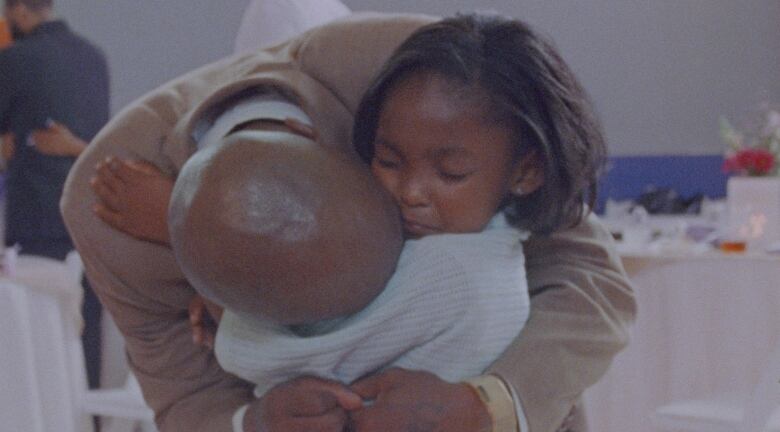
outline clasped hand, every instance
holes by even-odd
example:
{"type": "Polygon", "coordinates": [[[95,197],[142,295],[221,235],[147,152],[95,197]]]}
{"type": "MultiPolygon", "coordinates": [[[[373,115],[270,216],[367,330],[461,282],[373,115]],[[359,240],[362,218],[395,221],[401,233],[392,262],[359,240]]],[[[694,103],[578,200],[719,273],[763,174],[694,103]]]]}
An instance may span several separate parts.
{"type": "Polygon", "coordinates": [[[431,373],[394,368],[360,380],[349,387],[337,382],[314,377],[303,377],[278,385],[250,405],[244,419],[244,432],[340,432],[344,431],[359,432],[476,432],[490,430],[491,422],[488,412],[472,389],[468,385],[447,383],[431,373]]]}
{"type": "MultiPolygon", "coordinates": [[[[251,403],[244,418],[244,432],[411,432],[478,432],[491,430],[491,418],[484,405],[470,386],[445,382],[432,373],[394,368],[363,378],[349,386],[336,381],[308,376],[300,377],[272,388],[261,398],[251,403]]],[[[213,348],[215,332],[221,316],[221,308],[196,295],[188,307],[194,342],[213,348]]]]}

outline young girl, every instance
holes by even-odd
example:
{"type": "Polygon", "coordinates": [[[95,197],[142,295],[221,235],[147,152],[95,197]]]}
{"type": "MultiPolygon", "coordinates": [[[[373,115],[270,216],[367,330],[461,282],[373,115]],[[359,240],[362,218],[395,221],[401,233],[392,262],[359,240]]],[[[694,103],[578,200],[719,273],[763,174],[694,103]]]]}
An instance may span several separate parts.
{"type": "MultiPolygon", "coordinates": [[[[529,314],[521,242],[527,232],[542,234],[579,222],[595,195],[595,182],[605,151],[599,128],[583,90],[551,44],[532,32],[524,23],[499,17],[474,15],[448,19],[419,29],[396,51],[367,92],[355,116],[354,141],[358,153],[370,165],[373,175],[399,206],[407,240],[396,272],[385,290],[363,311],[327,326],[311,325],[304,334],[227,312],[218,330],[217,355],[224,368],[259,384],[258,393],[297,374],[315,374],[348,382],[362,375],[391,365],[431,371],[447,380],[459,380],[482,372],[515,338],[529,314]]],[[[143,231],[151,225],[128,218],[118,207],[140,208],[146,204],[146,196],[117,195],[117,175],[126,184],[138,184],[159,175],[149,170],[142,174],[127,163],[114,161],[101,167],[94,188],[104,204],[95,211],[107,222],[134,235],[165,241],[166,233],[143,231]]]]}

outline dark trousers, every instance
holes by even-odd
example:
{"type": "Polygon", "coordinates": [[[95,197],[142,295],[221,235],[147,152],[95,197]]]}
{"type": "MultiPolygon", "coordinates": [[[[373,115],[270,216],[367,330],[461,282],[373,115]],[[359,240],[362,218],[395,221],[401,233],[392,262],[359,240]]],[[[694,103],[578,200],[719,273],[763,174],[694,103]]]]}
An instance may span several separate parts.
{"type": "MultiPolygon", "coordinates": [[[[101,330],[102,306],[85,276],[81,282],[84,289],[84,298],[82,306],[82,314],[84,321],[84,329],[82,335],[82,340],[86,365],[88,385],[90,389],[99,387],[100,383],[101,348],[101,330]]],[[[15,242],[21,246],[20,254],[43,256],[63,261],[67,255],[74,247],[69,239],[60,240],[36,239],[34,240],[19,240],[15,242]]]]}

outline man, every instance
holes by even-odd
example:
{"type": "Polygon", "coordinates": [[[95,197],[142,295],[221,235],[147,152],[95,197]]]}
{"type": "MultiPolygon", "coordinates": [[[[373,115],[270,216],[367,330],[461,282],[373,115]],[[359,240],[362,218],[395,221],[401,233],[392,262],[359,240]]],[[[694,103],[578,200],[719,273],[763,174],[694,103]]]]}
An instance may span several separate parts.
{"type": "MultiPolygon", "coordinates": [[[[14,34],[19,36],[14,45],[0,52],[0,133],[4,138],[3,154],[7,158],[6,197],[7,201],[5,245],[20,244],[22,253],[64,259],[73,246],[63,223],[58,206],[65,180],[77,155],[84,149],[81,140],[90,140],[108,120],[108,71],[103,53],[81,37],[73,33],[65,22],[54,18],[52,0],[6,0],[4,13],[14,34]],[[47,146],[36,142],[33,137],[34,132],[51,128],[69,128],[77,138],[76,145],[47,146]]],[[[85,331],[84,340],[90,386],[97,386],[99,378],[99,335],[100,305],[90,290],[86,288],[84,304],[85,331]]]]}
{"type": "MultiPolygon", "coordinates": [[[[313,30],[281,47],[249,55],[230,58],[194,71],[140,99],[102,131],[78,163],[68,181],[61,207],[90,277],[126,338],[129,360],[162,431],[270,431],[325,430],[335,400],[305,390],[328,385],[308,377],[278,386],[260,400],[253,400],[249,385],[221,371],[210,352],[192,344],[186,309],[194,293],[169,248],[131,238],[100,222],[92,210],[96,200],[89,186],[97,164],[110,155],[147,160],[174,177],[199,146],[218,144],[233,131],[253,122],[260,129],[285,129],[286,112],[304,111],[318,132],[317,144],[348,150],[352,117],[363,92],[384,61],[409,34],[435,18],[416,16],[359,16],[313,30]],[[281,97],[288,102],[279,111],[269,110],[266,101],[258,112],[249,107],[258,96],[262,99],[281,97]],[[296,410],[303,405],[322,410],[323,416],[301,417],[296,410]],[[234,423],[234,414],[245,412],[242,423],[234,423]]],[[[627,342],[627,328],[636,313],[633,294],[605,229],[592,217],[574,229],[526,243],[528,276],[532,297],[531,317],[523,333],[483,377],[477,377],[468,385],[447,383],[429,374],[394,369],[363,382],[364,392],[376,395],[374,405],[358,420],[357,431],[402,431],[405,425],[430,425],[423,429],[473,432],[477,430],[551,432],[563,427],[584,430],[580,409],[575,409],[582,392],[605,372],[612,358],[627,342]],[[489,417],[488,429],[463,429],[483,417],[489,417]]]]}

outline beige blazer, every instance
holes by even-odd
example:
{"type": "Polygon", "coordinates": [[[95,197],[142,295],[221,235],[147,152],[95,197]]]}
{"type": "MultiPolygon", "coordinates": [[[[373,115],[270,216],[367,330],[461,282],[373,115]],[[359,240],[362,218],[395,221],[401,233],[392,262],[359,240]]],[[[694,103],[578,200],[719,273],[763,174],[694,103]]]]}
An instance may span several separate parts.
{"type": "MultiPolygon", "coordinates": [[[[190,73],[149,93],[119,113],[98,135],[74,167],[67,182],[61,205],[64,217],[94,289],[124,335],[129,360],[162,431],[231,431],[230,419],[236,409],[251,400],[251,386],[221,370],[211,352],[192,343],[186,308],[194,292],[180,271],[170,249],[126,236],[104,225],[91,211],[96,200],[88,184],[97,162],[109,155],[149,160],[174,177],[195,148],[189,130],[204,111],[242,89],[267,83],[292,91],[313,121],[324,145],[349,147],[352,118],[362,93],[392,50],[416,28],[435,19],[428,16],[360,16],[311,31],[288,43],[258,53],[228,58],[190,73]]],[[[627,327],[634,319],[635,305],[631,288],[605,229],[592,217],[577,228],[546,238],[530,239],[527,244],[527,270],[533,298],[530,321],[511,349],[491,368],[516,388],[533,432],[556,431],[586,388],[603,375],[615,354],[627,344],[627,327]]]]}

